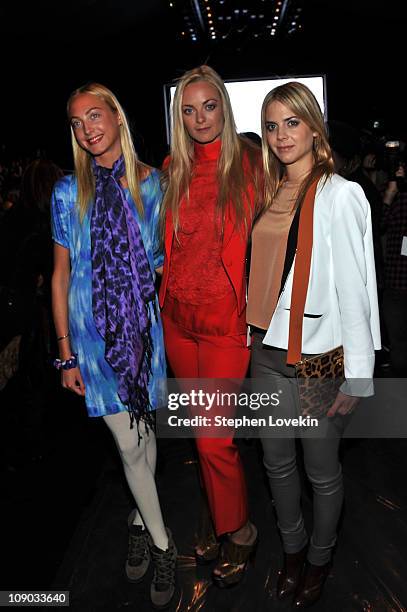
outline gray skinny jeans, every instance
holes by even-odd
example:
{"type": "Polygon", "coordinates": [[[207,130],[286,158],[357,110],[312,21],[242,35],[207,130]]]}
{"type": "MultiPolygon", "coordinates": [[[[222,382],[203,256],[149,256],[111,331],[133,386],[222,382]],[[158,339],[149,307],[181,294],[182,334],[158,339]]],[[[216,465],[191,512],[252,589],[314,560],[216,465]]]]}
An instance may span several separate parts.
{"type": "MultiPolygon", "coordinates": [[[[343,479],[338,454],[342,424],[341,416],[331,419],[325,418],[321,420],[317,437],[301,437],[304,456],[305,471],[313,489],[313,529],[307,556],[309,562],[316,565],[323,565],[329,561],[336,541],[336,532],[343,501],[343,479]]],[[[301,487],[297,466],[295,433],[285,437],[261,437],[264,454],[264,462],[273,497],[285,553],[296,553],[307,544],[308,538],[301,509],[301,487]]],[[[266,383],[269,389],[278,389],[288,401],[283,402],[293,417],[299,414],[298,396],[294,368],[286,365],[287,352],[262,345],[263,336],[259,333],[253,333],[252,340],[251,378],[266,383]]],[[[285,414],[278,413],[274,416],[287,416],[287,409],[285,414]]]]}

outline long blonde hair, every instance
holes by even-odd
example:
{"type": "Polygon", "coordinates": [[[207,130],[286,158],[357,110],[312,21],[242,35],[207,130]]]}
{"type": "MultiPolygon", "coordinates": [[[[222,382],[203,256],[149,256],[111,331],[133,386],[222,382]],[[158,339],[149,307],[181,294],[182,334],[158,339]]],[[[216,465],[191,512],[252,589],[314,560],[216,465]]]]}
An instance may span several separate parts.
{"type": "Polygon", "coordinates": [[[221,137],[221,152],[218,164],[218,180],[219,188],[217,206],[222,222],[223,227],[228,204],[231,203],[234,208],[237,226],[243,226],[247,231],[247,214],[250,209],[247,205],[248,199],[247,185],[251,178],[257,187],[257,166],[260,159],[258,147],[248,139],[242,138],[237,134],[231,105],[228,93],[220,76],[209,66],[203,65],[185,73],[178,81],[173,103],[172,116],[172,139],[169,165],[165,173],[164,180],[165,194],[161,211],[161,225],[163,229],[167,211],[171,211],[175,233],[179,230],[179,212],[181,200],[184,196],[189,197],[189,187],[191,180],[194,157],[194,143],[184,126],[182,108],[183,95],[186,87],[190,84],[200,81],[204,81],[215,87],[219,94],[221,100],[224,119],[224,125],[221,137]],[[252,177],[247,176],[242,170],[244,152],[246,153],[252,177]]]}
{"type": "Polygon", "coordinates": [[[268,107],[272,102],[277,101],[290,108],[294,115],[306,123],[311,130],[318,135],[314,138],[313,152],[314,164],[310,172],[305,178],[300,186],[294,208],[301,206],[307,190],[312,183],[322,177],[326,179],[334,173],[334,164],[322,113],[316,98],[308,87],[298,82],[288,82],[270,91],[264,99],[261,112],[262,138],[262,149],[264,172],[264,203],[263,210],[271,206],[279,188],[284,171],[284,167],[272,151],[267,142],[266,121],[266,112],[268,107]]]}
{"type": "MultiPolygon", "coordinates": [[[[138,159],[134,146],[127,117],[122,107],[114,94],[105,86],[95,82],[91,82],[77,89],[71,93],[67,103],[67,110],[68,116],[71,102],[75,96],[86,93],[97,96],[105,102],[114,114],[118,114],[121,120],[120,135],[121,148],[125,163],[126,171],[126,177],[130,192],[140,215],[144,215],[144,210],[140,192],[140,170],[144,166],[138,159]]],[[[92,158],[91,154],[80,147],[75,137],[74,131],[71,125],[71,137],[75,170],[78,186],[78,207],[81,221],[85,216],[90,202],[95,198],[95,181],[92,170],[91,163],[92,158]]]]}

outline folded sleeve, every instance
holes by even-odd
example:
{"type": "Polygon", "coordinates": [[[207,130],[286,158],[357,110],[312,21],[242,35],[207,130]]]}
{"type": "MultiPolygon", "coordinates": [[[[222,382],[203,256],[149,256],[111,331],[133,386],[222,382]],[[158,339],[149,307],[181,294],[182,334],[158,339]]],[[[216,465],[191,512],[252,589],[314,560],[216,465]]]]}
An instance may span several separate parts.
{"type": "Polygon", "coordinates": [[[70,235],[70,218],[72,206],[69,195],[70,191],[70,182],[69,177],[65,177],[57,182],[54,188],[51,199],[51,228],[53,241],[66,248],[70,248],[70,243],[69,239],[70,235]]]}
{"type": "Polygon", "coordinates": [[[150,193],[151,200],[150,232],[151,242],[153,254],[154,268],[157,268],[163,265],[164,258],[162,241],[160,235],[160,213],[163,195],[160,180],[160,174],[158,171],[154,171],[154,178],[152,182],[152,189],[150,193]]]}

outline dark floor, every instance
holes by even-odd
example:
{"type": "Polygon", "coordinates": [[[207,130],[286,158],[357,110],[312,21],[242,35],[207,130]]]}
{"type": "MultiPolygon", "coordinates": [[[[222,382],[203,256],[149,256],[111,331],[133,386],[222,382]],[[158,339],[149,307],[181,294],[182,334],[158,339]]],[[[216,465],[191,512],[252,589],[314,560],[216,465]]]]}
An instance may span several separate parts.
{"type": "MultiPolygon", "coordinates": [[[[132,506],[119,461],[108,433],[101,421],[87,418],[81,402],[61,392],[57,392],[43,422],[46,434],[41,449],[19,460],[9,448],[21,448],[22,442],[18,428],[11,428],[7,453],[3,453],[1,476],[1,555],[3,566],[0,576],[0,590],[16,590],[61,589],[70,591],[71,609],[80,612],[107,611],[127,609],[139,612],[149,609],[149,574],[140,585],[129,584],[123,575],[127,545],[126,518],[132,506]]],[[[313,609],[325,612],[364,612],[401,611],[407,609],[407,443],[404,439],[343,440],[342,455],[345,480],[346,500],[333,568],[321,600],[313,609]]],[[[189,440],[161,440],[159,446],[158,484],[166,522],[173,532],[179,553],[177,595],[172,609],[180,611],[244,612],[249,611],[289,610],[290,606],[276,601],[274,590],[281,552],[271,500],[265,481],[257,442],[239,441],[247,476],[252,519],[259,529],[260,540],[254,568],[249,569],[242,584],[232,590],[222,591],[211,584],[209,568],[196,567],[193,555],[194,531],[199,512],[200,496],[194,450],[189,440]]],[[[310,499],[307,493],[304,498],[305,519],[310,523],[310,499]]],[[[3,400],[1,410],[6,408],[3,400]]]]}

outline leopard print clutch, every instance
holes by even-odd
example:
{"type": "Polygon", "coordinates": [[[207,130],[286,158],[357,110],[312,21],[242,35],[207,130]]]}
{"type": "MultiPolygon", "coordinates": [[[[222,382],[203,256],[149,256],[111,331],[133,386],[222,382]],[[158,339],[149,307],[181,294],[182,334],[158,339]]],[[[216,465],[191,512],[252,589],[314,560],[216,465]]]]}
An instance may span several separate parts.
{"type": "Polygon", "coordinates": [[[325,416],[327,412],[334,402],[338,392],[339,388],[345,379],[344,374],[344,359],[343,348],[340,346],[328,352],[303,359],[295,364],[295,368],[298,385],[300,404],[300,408],[302,416],[308,416],[318,418],[325,416]]]}

